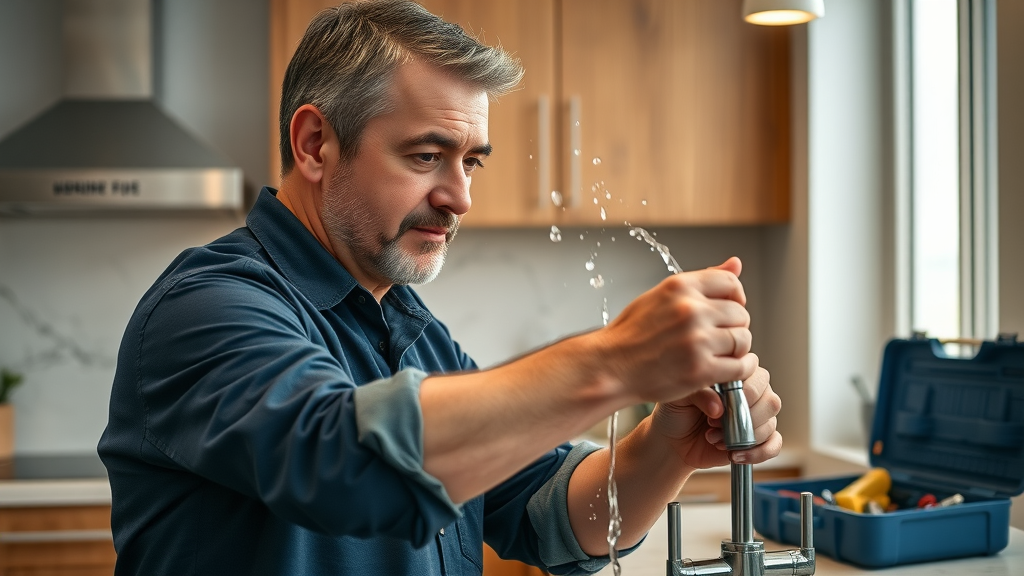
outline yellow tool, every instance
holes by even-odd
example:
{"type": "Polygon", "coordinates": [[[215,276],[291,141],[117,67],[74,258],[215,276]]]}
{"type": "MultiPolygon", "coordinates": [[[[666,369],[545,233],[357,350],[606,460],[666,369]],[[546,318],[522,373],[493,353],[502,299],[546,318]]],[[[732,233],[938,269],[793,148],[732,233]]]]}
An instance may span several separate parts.
{"type": "Polygon", "coordinates": [[[883,510],[888,507],[890,500],[888,493],[891,486],[891,478],[888,472],[882,468],[874,468],[852,483],[834,495],[836,504],[841,507],[863,514],[869,502],[873,501],[878,503],[883,510]]]}

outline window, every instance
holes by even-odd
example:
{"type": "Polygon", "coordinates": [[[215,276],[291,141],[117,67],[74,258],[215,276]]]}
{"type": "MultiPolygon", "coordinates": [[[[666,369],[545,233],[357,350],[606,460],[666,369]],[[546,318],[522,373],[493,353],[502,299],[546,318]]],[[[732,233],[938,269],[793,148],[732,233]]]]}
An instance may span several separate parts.
{"type": "Polygon", "coordinates": [[[907,231],[902,236],[908,244],[909,276],[906,282],[908,327],[941,338],[993,338],[997,323],[996,218],[994,176],[995,145],[994,112],[994,0],[909,0],[906,20],[897,31],[897,43],[903,42],[909,71],[905,116],[909,126],[909,199],[907,231]]]}

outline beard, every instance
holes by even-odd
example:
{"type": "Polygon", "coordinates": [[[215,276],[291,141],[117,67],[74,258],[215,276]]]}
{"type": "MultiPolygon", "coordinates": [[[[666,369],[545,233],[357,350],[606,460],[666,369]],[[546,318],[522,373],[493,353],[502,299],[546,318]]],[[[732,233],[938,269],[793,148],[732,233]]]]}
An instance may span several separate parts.
{"type": "Polygon", "coordinates": [[[385,223],[380,214],[374,214],[362,199],[362,194],[351,186],[350,169],[342,165],[335,171],[323,196],[321,210],[324,226],[332,242],[339,241],[345,245],[363,270],[395,285],[424,284],[436,278],[443,266],[448,247],[458,231],[459,218],[454,214],[430,207],[408,214],[402,221],[396,234],[390,238],[386,232],[373,232],[384,228],[385,223]],[[424,241],[410,251],[402,247],[401,240],[408,231],[418,227],[443,228],[447,230],[444,242],[424,241]]]}

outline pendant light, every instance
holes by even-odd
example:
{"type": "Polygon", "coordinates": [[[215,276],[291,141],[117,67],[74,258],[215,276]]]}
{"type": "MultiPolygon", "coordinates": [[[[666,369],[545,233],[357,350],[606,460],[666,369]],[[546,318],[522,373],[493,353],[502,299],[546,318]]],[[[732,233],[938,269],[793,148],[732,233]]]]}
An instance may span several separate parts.
{"type": "Polygon", "coordinates": [[[772,26],[799,24],[824,16],[824,0],[743,0],[743,16],[746,21],[753,24],[772,26]]]}

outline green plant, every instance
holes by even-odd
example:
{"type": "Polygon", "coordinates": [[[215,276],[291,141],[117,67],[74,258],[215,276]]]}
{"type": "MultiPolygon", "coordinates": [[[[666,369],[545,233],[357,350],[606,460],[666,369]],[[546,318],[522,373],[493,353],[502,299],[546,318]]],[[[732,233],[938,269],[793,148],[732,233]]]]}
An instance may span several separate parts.
{"type": "Polygon", "coordinates": [[[22,383],[23,377],[21,374],[9,371],[6,369],[0,369],[0,404],[4,404],[8,402],[11,391],[22,383]]]}

